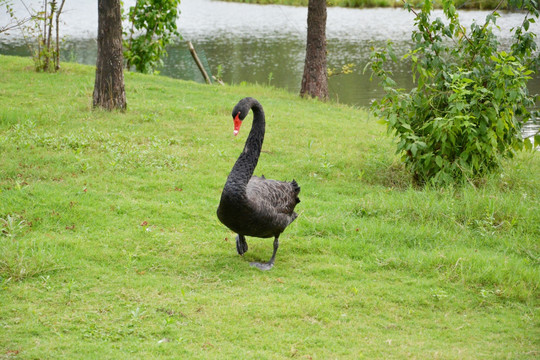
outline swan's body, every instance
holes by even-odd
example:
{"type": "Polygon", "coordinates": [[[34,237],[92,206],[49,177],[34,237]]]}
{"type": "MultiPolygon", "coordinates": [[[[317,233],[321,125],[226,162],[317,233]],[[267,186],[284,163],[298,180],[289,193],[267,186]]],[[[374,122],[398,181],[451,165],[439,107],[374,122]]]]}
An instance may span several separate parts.
{"type": "Polygon", "coordinates": [[[298,215],[293,211],[299,201],[298,196],[300,189],[296,181],[284,182],[253,176],[261,150],[265,132],[265,117],[262,107],[258,101],[252,98],[243,98],[235,107],[232,114],[235,124],[235,136],[242,122],[251,108],[254,114],[252,128],[246,141],[244,149],[235,164],[224,187],[217,213],[219,220],[230,229],[238,234],[236,241],[238,254],[243,255],[247,250],[246,236],[251,236],[265,238],[274,237],[274,251],[269,263],[252,263],[252,265],[264,270],[268,270],[273,266],[277,250],[279,245],[278,238],[285,229],[298,215]]]}

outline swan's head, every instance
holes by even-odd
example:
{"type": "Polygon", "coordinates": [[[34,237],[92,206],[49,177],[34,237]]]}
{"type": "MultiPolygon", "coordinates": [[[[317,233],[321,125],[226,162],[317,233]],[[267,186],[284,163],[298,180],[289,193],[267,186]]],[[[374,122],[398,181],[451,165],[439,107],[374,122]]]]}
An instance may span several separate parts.
{"type": "Polygon", "coordinates": [[[234,123],[234,132],[233,132],[235,136],[238,135],[242,122],[248,114],[250,107],[246,100],[247,99],[243,99],[235,106],[232,112],[232,115],[234,123]]]}
{"type": "Polygon", "coordinates": [[[233,108],[232,115],[234,122],[234,135],[236,136],[239,132],[242,122],[247,116],[251,109],[253,109],[254,113],[262,113],[262,109],[259,103],[255,99],[250,97],[246,97],[239,101],[237,105],[233,108]]]}
{"type": "Polygon", "coordinates": [[[243,119],[240,118],[241,114],[241,112],[237,112],[236,116],[235,117],[233,113],[234,129],[234,131],[233,132],[235,136],[238,135],[243,119]]]}

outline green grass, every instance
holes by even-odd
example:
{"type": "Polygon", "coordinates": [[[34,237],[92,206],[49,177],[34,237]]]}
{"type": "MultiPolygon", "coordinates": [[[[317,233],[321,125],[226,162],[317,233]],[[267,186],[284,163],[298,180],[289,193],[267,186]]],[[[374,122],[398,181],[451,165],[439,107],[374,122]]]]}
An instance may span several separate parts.
{"type": "Polygon", "coordinates": [[[536,359],[540,351],[539,291],[540,277],[540,154],[524,153],[477,189],[416,189],[409,186],[411,179],[394,154],[394,144],[381,125],[362,110],[336,104],[300,99],[297,95],[271,88],[249,85],[217,87],[127,72],[128,112],[91,111],[94,71],[93,67],[64,63],[59,74],[33,73],[30,59],[0,56],[0,359],[225,359],[229,358],[264,359],[536,359]],[[234,234],[218,222],[215,213],[223,184],[247,136],[250,120],[238,137],[232,137],[231,109],[243,96],[253,96],[263,104],[267,117],[267,135],[256,174],[283,180],[296,179],[302,187],[299,217],[282,235],[275,268],[265,273],[249,266],[249,261],[269,259],[272,250],[271,239],[247,239],[251,249],[242,258],[235,253],[234,234]]]}

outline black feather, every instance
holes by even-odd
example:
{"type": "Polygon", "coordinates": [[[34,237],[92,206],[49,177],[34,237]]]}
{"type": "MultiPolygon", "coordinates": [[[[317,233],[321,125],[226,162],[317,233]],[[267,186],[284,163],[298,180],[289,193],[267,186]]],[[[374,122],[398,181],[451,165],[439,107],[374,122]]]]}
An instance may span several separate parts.
{"type": "Polygon", "coordinates": [[[294,210],[296,204],[300,202],[298,195],[300,191],[300,187],[295,180],[288,182],[279,181],[253,176],[261,152],[265,131],[265,118],[263,109],[260,103],[252,98],[244,98],[233,109],[233,117],[240,113],[239,118],[244,120],[251,109],[254,113],[252,127],[243,150],[229,175],[223,190],[217,213],[219,220],[230,229],[243,236],[268,237],[278,237],[297,216],[294,210]]]}

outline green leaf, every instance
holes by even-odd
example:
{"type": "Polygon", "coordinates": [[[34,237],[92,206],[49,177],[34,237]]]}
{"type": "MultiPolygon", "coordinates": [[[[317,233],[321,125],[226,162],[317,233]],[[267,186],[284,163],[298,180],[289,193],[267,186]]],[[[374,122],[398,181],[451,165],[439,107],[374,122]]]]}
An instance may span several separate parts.
{"type": "Polygon", "coordinates": [[[502,69],[503,73],[509,76],[514,76],[514,73],[512,69],[507,65],[504,65],[502,69]]]}
{"type": "Polygon", "coordinates": [[[411,146],[410,150],[413,156],[416,157],[417,151],[417,147],[416,143],[413,143],[411,146]]]}
{"type": "Polygon", "coordinates": [[[527,151],[531,151],[533,149],[533,145],[531,140],[530,138],[526,138],[525,140],[524,138],[523,144],[525,148],[527,151]]]}

